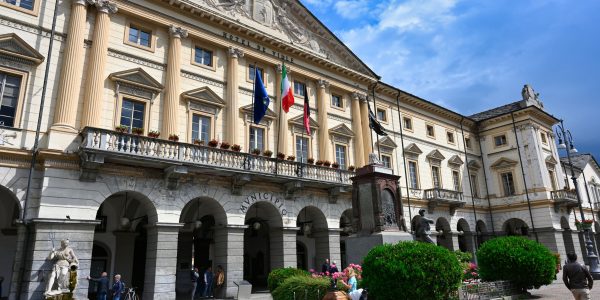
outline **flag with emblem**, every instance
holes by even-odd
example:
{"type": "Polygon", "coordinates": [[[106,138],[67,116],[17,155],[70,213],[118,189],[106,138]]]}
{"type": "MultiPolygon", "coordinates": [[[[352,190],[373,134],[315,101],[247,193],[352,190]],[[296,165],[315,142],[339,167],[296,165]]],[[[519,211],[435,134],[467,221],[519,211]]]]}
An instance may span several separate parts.
{"type": "Polygon", "coordinates": [[[258,68],[255,68],[254,93],[253,102],[254,100],[253,115],[253,120],[255,124],[259,124],[262,119],[266,113],[269,105],[270,100],[267,93],[266,89],[264,85],[258,68]]]}

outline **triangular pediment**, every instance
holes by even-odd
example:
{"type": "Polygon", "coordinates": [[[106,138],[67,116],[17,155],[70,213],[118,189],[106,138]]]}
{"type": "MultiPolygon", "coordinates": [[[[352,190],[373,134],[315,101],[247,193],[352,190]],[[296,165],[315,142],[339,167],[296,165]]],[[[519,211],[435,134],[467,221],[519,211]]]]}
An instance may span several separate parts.
{"type": "MultiPolygon", "coordinates": [[[[304,117],[303,115],[299,115],[289,120],[288,122],[290,125],[294,125],[304,127],[304,117]]],[[[319,127],[318,123],[311,117],[309,117],[309,125],[311,129],[318,129],[319,127]]]]}
{"type": "Polygon", "coordinates": [[[329,134],[342,136],[352,138],[354,135],[353,131],[344,124],[340,124],[334,127],[329,130],[329,134]]]}
{"type": "MultiPolygon", "coordinates": [[[[250,104],[239,108],[241,109],[240,110],[240,112],[243,114],[251,116],[253,113],[253,104],[250,104]]],[[[271,119],[275,119],[277,116],[277,114],[269,108],[268,107],[265,115],[264,118],[271,119]]]]}
{"type": "Polygon", "coordinates": [[[471,160],[470,162],[469,160],[468,167],[471,169],[475,170],[479,170],[481,168],[481,164],[476,160],[471,160]]]}
{"type": "Polygon", "coordinates": [[[518,162],[514,160],[506,158],[505,159],[504,157],[499,159],[490,166],[491,168],[496,169],[512,168],[517,165],[518,162]]]}
{"type": "Polygon", "coordinates": [[[0,35],[0,55],[8,56],[12,58],[21,59],[37,65],[43,62],[45,57],[34,48],[27,43],[16,34],[14,33],[9,33],[7,34],[0,35]]]}
{"type": "Polygon", "coordinates": [[[448,160],[448,164],[457,166],[461,166],[464,162],[458,155],[454,155],[448,160]]]}
{"type": "Polygon", "coordinates": [[[131,85],[138,87],[152,90],[156,92],[160,92],[163,88],[162,84],[153,78],[145,71],[141,68],[132,69],[116,72],[109,75],[109,78],[114,81],[131,85]]]}
{"type": "Polygon", "coordinates": [[[545,160],[546,164],[552,165],[556,165],[558,163],[556,159],[551,155],[549,155],[545,160]]]}
{"type": "Polygon", "coordinates": [[[398,146],[397,145],[389,136],[385,136],[385,137],[379,139],[379,141],[375,144],[383,147],[393,149],[394,149],[398,146]]]}
{"type": "Polygon", "coordinates": [[[412,154],[417,156],[423,153],[423,151],[414,143],[410,143],[404,150],[404,152],[412,154]]]}
{"type": "Polygon", "coordinates": [[[226,102],[208,87],[202,87],[183,93],[182,96],[184,99],[199,102],[206,104],[220,107],[224,107],[226,104],[226,102]]]}
{"type": "Polygon", "coordinates": [[[440,161],[444,160],[445,158],[439,150],[435,149],[436,150],[431,151],[427,156],[428,159],[440,161]]]}

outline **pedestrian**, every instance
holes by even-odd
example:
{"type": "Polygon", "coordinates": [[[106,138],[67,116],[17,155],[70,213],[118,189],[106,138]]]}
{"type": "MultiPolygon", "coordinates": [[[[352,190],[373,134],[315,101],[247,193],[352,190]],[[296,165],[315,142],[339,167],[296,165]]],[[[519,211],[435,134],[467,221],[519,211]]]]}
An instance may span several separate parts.
{"type": "Polygon", "coordinates": [[[203,280],[204,280],[205,287],[203,295],[205,297],[212,297],[213,295],[213,290],[212,292],[214,275],[212,271],[212,267],[210,265],[206,270],[204,274],[203,280]]]}
{"type": "Polygon", "coordinates": [[[114,282],[112,286],[112,290],[113,300],[121,300],[121,296],[124,289],[124,284],[121,280],[121,276],[120,274],[116,274],[114,277],[114,282]]]}
{"type": "Polygon", "coordinates": [[[330,263],[328,258],[326,258],[322,266],[322,273],[324,274],[328,274],[326,273],[330,272],[330,267],[331,269],[330,263]]]}
{"type": "Polygon", "coordinates": [[[338,267],[337,269],[336,263],[334,260],[331,264],[330,269],[330,274],[333,274],[339,272],[338,267]]]}
{"type": "Polygon", "coordinates": [[[583,265],[577,262],[577,255],[571,252],[567,254],[568,262],[563,268],[563,281],[566,287],[571,291],[573,295],[575,300],[590,300],[590,291],[593,286],[593,278],[591,274],[587,268],[583,265]]]}
{"type": "Polygon", "coordinates": [[[218,264],[217,269],[215,276],[215,280],[216,286],[215,293],[217,297],[224,298],[225,295],[223,295],[222,290],[224,286],[225,277],[223,268],[220,264],[219,266],[218,264]]]}
{"type": "Polygon", "coordinates": [[[107,272],[102,272],[100,278],[93,278],[89,276],[87,276],[88,281],[89,280],[97,283],[96,292],[96,299],[99,300],[106,300],[109,289],[109,281],[107,272]]]}
{"type": "Polygon", "coordinates": [[[193,270],[191,272],[191,279],[192,285],[191,296],[191,300],[194,300],[195,298],[197,287],[198,282],[200,275],[199,276],[199,271],[197,266],[194,266],[193,270]]]}

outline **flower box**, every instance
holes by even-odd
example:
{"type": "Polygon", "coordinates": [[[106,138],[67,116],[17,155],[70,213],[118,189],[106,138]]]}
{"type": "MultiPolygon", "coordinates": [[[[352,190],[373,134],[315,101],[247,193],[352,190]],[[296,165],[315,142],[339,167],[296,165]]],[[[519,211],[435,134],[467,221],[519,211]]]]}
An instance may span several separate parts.
{"type": "Polygon", "coordinates": [[[318,166],[322,166],[323,165],[323,161],[321,160],[317,160],[315,164],[318,166]]]}
{"type": "Polygon", "coordinates": [[[134,127],[133,129],[132,127],[132,133],[138,135],[139,135],[143,134],[144,130],[143,128],[134,127]]]}
{"type": "Polygon", "coordinates": [[[336,162],[335,162],[331,164],[331,167],[337,169],[341,166],[336,162]]]}
{"type": "Polygon", "coordinates": [[[295,156],[291,155],[287,157],[287,160],[289,161],[293,161],[297,158],[295,156]]]}
{"type": "Polygon", "coordinates": [[[252,150],[251,153],[255,155],[260,155],[261,151],[260,149],[256,148],[252,150]]]}
{"type": "Polygon", "coordinates": [[[148,132],[148,137],[153,138],[158,138],[160,136],[160,132],[158,131],[152,130],[148,132]]]}
{"type": "Polygon", "coordinates": [[[355,171],[356,167],[355,169],[355,166],[352,165],[348,167],[348,171],[355,171]]]}
{"type": "Polygon", "coordinates": [[[308,158],[307,161],[308,164],[314,164],[315,161],[314,158],[308,158]]]}
{"type": "Polygon", "coordinates": [[[122,133],[124,133],[128,131],[128,127],[124,126],[125,125],[121,125],[116,127],[115,126],[115,131],[122,133]]]}
{"type": "Polygon", "coordinates": [[[234,144],[233,146],[232,144],[231,150],[236,152],[240,152],[241,150],[241,146],[236,144],[234,144]]]}
{"type": "Polygon", "coordinates": [[[263,156],[267,157],[271,157],[273,153],[273,152],[269,150],[265,150],[263,153],[263,156]]]}
{"type": "Polygon", "coordinates": [[[327,161],[323,161],[323,166],[328,167],[332,166],[331,165],[331,162],[330,162],[326,160],[327,161]]]}
{"type": "Polygon", "coordinates": [[[214,140],[210,140],[208,143],[209,146],[215,148],[213,147],[217,147],[219,143],[217,140],[213,139],[214,140]]]}
{"type": "Polygon", "coordinates": [[[220,146],[221,149],[225,149],[226,150],[230,148],[230,144],[227,142],[222,142],[220,146]]]}
{"type": "Polygon", "coordinates": [[[278,152],[277,154],[277,158],[282,160],[285,159],[286,155],[284,153],[278,152]]]}
{"type": "Polygon", "coordinates": [[[178,142],[179,140],[179,136],[176,134],[170,134],[168,138],[169,141],[178,142]]]}
{"type": "Polygon", "coordinates": [[[204,140],[196,139],[192,142],[196,145],[204,145],[204,140]]]}

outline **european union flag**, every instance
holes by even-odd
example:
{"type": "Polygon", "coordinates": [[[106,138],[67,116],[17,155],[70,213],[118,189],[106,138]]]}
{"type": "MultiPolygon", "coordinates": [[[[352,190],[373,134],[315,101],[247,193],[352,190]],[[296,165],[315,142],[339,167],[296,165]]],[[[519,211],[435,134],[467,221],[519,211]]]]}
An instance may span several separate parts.
{"type": "Polygon", "coordinates": [[[253,110],[254,118],[254,123],[258,125],[266,113],[270,100],[264,85],[258,68],[255,68],[254,94],[254,112],[253,110]]]}

